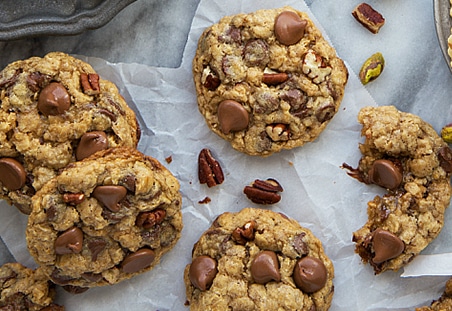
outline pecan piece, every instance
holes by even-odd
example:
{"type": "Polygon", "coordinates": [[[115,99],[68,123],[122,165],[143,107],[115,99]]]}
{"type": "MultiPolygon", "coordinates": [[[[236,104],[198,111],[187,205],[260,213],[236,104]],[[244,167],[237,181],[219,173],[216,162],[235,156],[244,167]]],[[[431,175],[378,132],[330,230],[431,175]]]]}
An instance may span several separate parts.
{"type": "Polygon", "coordinates": [[[266,132],[268,136],[273,140],[271,141],[285,141],[289,140],[290,136],[290,129],[288,125],[279,123],[277,124],[266,125],[266,132]]]}
{"type": "Polygon", "coordinates": [[[81,73],[80,77],[81,81],[82,88],[84,93],[88,95],[95,95],[100,93],[99,75],[98,74],[90,73],[89,74],[85,73],[81,73]]]}
{"type": "Polygon", "coordinates": [[[210,150],[206,148],[201,150],[198,159],[198,177],[201,184],[207,184],[208,187],[212,187],[220,184],[224,181],[224,177],[222,169],[219,163],[212,155],[210,150]]]}
{"type": "Polygon", "coordinates": [[[384,24],[385,20],[381,14],[372,8],[368,3],[362,3],[355,7],[355,8],[352,12],[353,17],[361,24],[367,29],[374,34],[376,34],[384,24]]]}
{"type": "Polygon", "coordinates": [[[218,76],[214,71],[212,71],[210,67],[206,67],[203,71],[201,79],[201,81],[204,87],[205,87],[209,90],[214,91],[221,83],[221,81],[218,76]]]}
{"type": "Polygon", "coordinates": [[[84,201],[85,197],[86,196],[82,193],[64,193],[63,196],[63,201],[68,204],[72,205],[76,205],[81,203],[84,201]]]}
{"type": "Polygon", "coordinates": [[[149,229],[157,225],[162,223],[166,215],[166,211],[162,209],[158,208],[154,210],[147,212],[143,212],[138,215],[136,219],[136,224],[138,227],[142,227],[145,229],[149,229]]]}
{"type": "Polygon", "coordinates": [[[312,79],[313,83],[319,84],[325,81],[327,77],[332,73],[332,67],[328,66],[322,56],[318,54],[312,50],[310,50],[303,56],[302,69],[303,73],[307,75],[308,77],[312,79]]]}
{"type": "Polygon", "coordinates": [[[262,82],[268,85],[277,85],[282,83],[288,80],[289,79],[289,75],[286,73],[264,73],[263,75],[262,82]]]}
{"type": "Polygon", "coordinates": [[[253,220],[252,220],[248,222],[242,227],[237,227],[232,233],[232,239],[239,244],[244,245],[247,241],[251,241],[254,239],[255,233],[255,229],[257,225],[255,221],[253,220]]]}
{"type": "Polygon", "coordinates": [[[259,204],[274,204],[280,201],[281,197],[278,192],[282,192],[283,190],[282,186],[275,179],[271,179],[263,180],[256,179],[251,185],[244,188],[244,192],[247,197],[253,202],[259,204]]]}

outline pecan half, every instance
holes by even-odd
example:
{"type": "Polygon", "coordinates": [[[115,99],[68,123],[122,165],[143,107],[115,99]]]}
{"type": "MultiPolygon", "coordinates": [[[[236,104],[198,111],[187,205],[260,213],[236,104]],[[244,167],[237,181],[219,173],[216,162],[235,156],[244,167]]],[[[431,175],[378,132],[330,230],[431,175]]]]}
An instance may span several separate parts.
{"type": "Polygon", "coordinates": [[[232,239],[239,244],[244,245],[247,241],[251,241],[254,239],[255,233],[255,229],[257,225],[255,221],[253,220],[252,220],[248,222],[242,227],[237,227],[232,233],[232,239]]]}
{"type": "Polygon", "coordinates": [[[282,83],[288,80],[289,79],[289,75],[286,73],[264,73],[263,75],[262,82],[268,85],[277,85],[282,83]]]}
{"type": "Polygon", "coordinates": [[[253,202],[259,204],[274,204],[280,201],[281,197],[279,193],[283,191],[282,186],[275,179],[271,179],[263,180],[256,179],[251,185],[244,188],[244,194],[253,202]]]}
{"type": "Polygon", "coordinates": [[[367,29],[374,34],[376,34],[384,24],[385,20],[381,14],[372,8],[368,3],[362,3],[356,6],[352,12],[353,17],[361,24],[367,29]]]}
{"type": "Polygon", "coordinates": [[[154,210],[147,212],[143,212],[138,215],[136,219],[136,224],[138,227],[142,227],[145,229],[149,229],[157,225],[162,223],[166,215],[166,211],[162,209],[158,208],[154,210]]]}
{"type": "Polygon", "coordinates": [[[198,177],[201,184],[207,184],[208,187],[212,187],[222,183],[224,180],[224,175],[221,167],[219,163],[212,155],[210,150],[206,148],[201,150],[198,159],[198,177]]]}
{"type": "Polygon", "coordinates": [[[88,95],[95,95],[100,93],[99,75],[98,74],[90,73],[89,74],[85,73],[81,73],[80,77],[81,81],[82,88],[84,93],[88,95]]]}

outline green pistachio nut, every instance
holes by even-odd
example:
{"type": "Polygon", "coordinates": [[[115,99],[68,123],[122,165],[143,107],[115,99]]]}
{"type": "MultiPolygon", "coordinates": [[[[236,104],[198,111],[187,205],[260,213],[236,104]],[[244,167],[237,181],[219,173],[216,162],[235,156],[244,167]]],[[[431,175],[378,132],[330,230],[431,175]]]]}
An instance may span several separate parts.
{"type": "Polygon", "coordinates": [[[364,63],[361,68],[359,75],[360,80],[362,83],[364,85],[374,80],[379,77],[382,72],[384,68],[385,63],[383,55],[379,52],[377,52],[368,58],[364,63]]]}
{"type": "Polygon", "coordinates": [[[444,141],[448,143],[452,143],[452,124],[447,124],[449,125],[444,126],[441,131],[441,136],[444,141]]]}

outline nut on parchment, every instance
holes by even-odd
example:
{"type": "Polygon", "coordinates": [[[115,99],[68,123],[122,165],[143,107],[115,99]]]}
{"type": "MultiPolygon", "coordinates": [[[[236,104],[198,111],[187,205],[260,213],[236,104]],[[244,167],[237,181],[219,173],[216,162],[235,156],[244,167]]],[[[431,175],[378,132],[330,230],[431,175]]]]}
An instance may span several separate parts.
{"type": "Polygon", "coordinates": [[[365,61],[360,70],[359,75],[360,80],[362,83],[364,85],[374,80],[380,76],[383,71],[385,65],[385,61],[383,56],[379,51],[371,56],[365,61]]]}
{"type": "Polygon", "coordinates": [[[384,25],[385,21],[384,17],[378,12],[372,8],[368,3],[362,3],[355,7],[355,8],[352,12],[352,14],[359,23],[360,23],[367,29],[374,34],[378,33],[381,27],[384,25]]]}
{"type": "Polygon", "coordinates": [[[279,193],[283,191],[283,189],[279,182],[274,179],[261,180],[257,179],[250,186],[246,186],[243,191],[248,198],[253,202],[259,204],[274,204],[280,201],[281,197],[279,193]]]}
{"type": "Polygon", "coordinates": [[[448,124],[442,128],[441,132],[441,136],[444,141],[448,143],[452,143],[452,124],[448,124]]]}
{"type": "Polygon", "coordinates": [[[221,167],[219,163],[212,155],[210,150],[204,147],[201,151],[198,157],[198,177],[201,184],[207,184],[208,188],[221,184],[224,180],[224,175],[221,167]]]}

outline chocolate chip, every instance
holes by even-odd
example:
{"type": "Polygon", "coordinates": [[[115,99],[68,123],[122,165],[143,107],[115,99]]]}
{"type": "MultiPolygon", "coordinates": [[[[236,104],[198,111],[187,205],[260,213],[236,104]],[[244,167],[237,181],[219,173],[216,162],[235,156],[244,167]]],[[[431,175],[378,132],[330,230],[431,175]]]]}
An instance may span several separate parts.
{"type": "Polygon", "coordinates": [[[98,200],[104,206],[113,212],[119,212],[120,208],[119,202],[124,199],[127,193],[127,189],[125,187],[121,186],[109,185],[104,186],[98,186],[93,190],[92,196],[98,200]]]}
{"type": "Polygon", "coordinates": [[[136,187],[136,177],[131,175],[128,175],[121,180],[121,184],[125,187],[130,191],[133,193],[135,193],[136,187]]]}
{"type": "Polygon", "coordinates": [[[447,173],[452,173],[452,153],[451,149],[447,146],[443,146],[438,152],[438,156],[440,164],[440,165],[444,170],[447,173]]]}
{"type": "Polygon", "coordinates": [[[325,266],[321,260],[317,258],[309,256],[307,256],[298,260],[295,266],[293,273],[293,278],[296,285],[301,290],[306,293],[313,293],[319,290],[325,286],[327,279],[327,271],[325,266]]]}
{"type": "Polygon", "coordinates": [[[88,157],[98,151],[107,149],[109,146],[107,135],[101,131],[95,131],[89,132],[84,134],[81,138],[78,146],[76,150],[76,159],[81,160],[88,157]]]}
{"type": "Polygon", "coordinates": [[[378,228],[373,232],[372,237],[372,243],[375,254],[372,260],[375,264],[379,264],[385,261],[396,257],[401,254],[404,250],[405,246],[404,242],[398,237],[392,233],[384,229],[378,228]]]}
{"type": "Polygon", "coordinates": [[[60,115],[69,109],[71,102],[70,97],[65,87],[60,83],[56,82],[52,82],[43,89],[39,95],[38,100],[38,110],[43,114],[47,116],[52,115],[60,115]]]}
{"type": "Polygon", "coordinates": [[[385,159],[381,159],[374,161],[369,172],[369,177],[371,182],[387,189],[394,190],[398,188],[402,182],[403,176],[401,167],[395,163],[389,160],[385,159]]]}
{"type": "Polygon", "coordinates": [[[224,134],[228,134],[232,131],[238,131],[243,130],[247,128],[249,123],[249,115],[245,108],[239,103],[233,100],[224,100],[219,104],[217,112],[221,130],[224,134]]]}
{"type": "Polygon", "coordinates": [[[80,276],[84,279],[90,282],[95,283],[99,281],[103,278],[102,275],[103,274],[97,273],[99,274],[91,273],[84,273],[80,276]]]}
{"type": "MultiPolygon", "coordinates": [[[[87,287],[83,287],[71,285],[65,285],[63,286],[62,286],[65,291],[71,294],[80,294],[85,292],[89,290],[89,288],[87,287]]],[[[42,311],[42,309],[40,310],[42,311]]]]}
{"type": "Polygon", "coordinates": [[[0,158],[0,183],[9,190],[12,191],[18,190],[24,186],[26,181],[26,173],[24,168],[22,164],[18,161],[12,158],[0,158]]]}
{"type": "Polygon", "coordinates": [[[304,35],[307,24],[306,20],[302,20],[299,15],[294,12],[290,11],[284,11],[277,16],[275,21],[274,30],[277,40],[281,43],[285,45],[291,45],[297,43],[304,35]]]}
{"type": "Polygon", "coordinates": [[[121,265],[122,271],[126,273],[134,273],[139,271],[150,266],[155,258],[155,252],[150,249],[143,248],[137,251],[126,256],[123,261],[121,265]]]}
{"type": "Polygon", "coordinates": [[[99,253],[103,251],[105,248],[107,244],[107,242],[102,238],[98,237],[96,238],[97,237],[90,239],[87,244],[88,248],[91,252],[91,257],[92,261],[96,261],[99,253]]]}
{"type": "Polygon", "coordinates": [[[64,285],[68,285],[74,278],[73,278],[69,276],[61,275],[60,273],[62,272],[58,269],[54,269],[51,274],[50,277],[50,278],[54,283],[62,286],[64,285]]]}
{"type": "Polygon", "coordinates": [[[217,262],[212,258],[203,254],[202,256],[196,257],[192,262],[189,269],[189,278],[193,286],[194,286],[202,291],[206,290],[210,287],[214,280],[217,273],[217,262]]]}
{"type": "Polygon", "coordinates": [[[51,80],[51,76],[37,72],[33,72],[26,78],[27,86],[31,91],[36,92],[37,92],[45,86],[51,80]]]}
{"type": "Polygon", "coordinates": [[[244,48],[244,57],[243,55],[245,61],[248,66],[253,66],[264,67],[268,64],[270,60],[269,49],[267,43],[263,40],[257,39],[255,40],[251,40],[247,42],[244,48]]]}
{"type": "Polygon", "coordinates": [[[80,253],[82,249],[83,245],[83,234],[82,230],[76,227],[67,230],[60,235],[55,241],[54,248],[55,246],[55,253],[58,255],[69,254],[80,253]]]}
{"type": "Polygon", "coordinates": [[[307,243],[304,240],[304,238],[306,234],[303,232],[294,237],[292,244],[296,252],[301,255],[306,255],[308,252],[309,251],[307,243]]]}
{"type": "Polygon", "coordinates": [[[251,264],[251,269],[250,267],[251,274],[255,282],[261,284],[265,284],[271,281],[279,282],[281,280],[281,276],[279,270],[279,265],[277,257],[275,252],[266,250],[268,251],[263,251],[258,254],[254,259],[251,264]]]}

